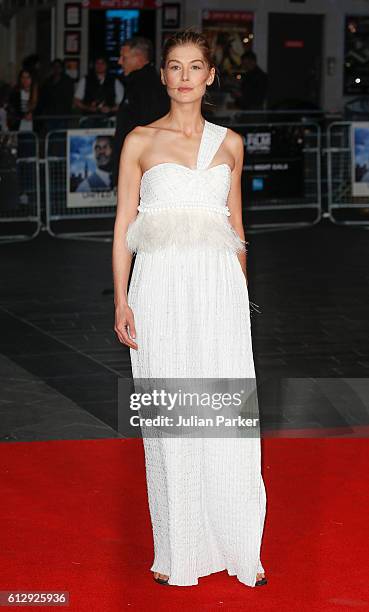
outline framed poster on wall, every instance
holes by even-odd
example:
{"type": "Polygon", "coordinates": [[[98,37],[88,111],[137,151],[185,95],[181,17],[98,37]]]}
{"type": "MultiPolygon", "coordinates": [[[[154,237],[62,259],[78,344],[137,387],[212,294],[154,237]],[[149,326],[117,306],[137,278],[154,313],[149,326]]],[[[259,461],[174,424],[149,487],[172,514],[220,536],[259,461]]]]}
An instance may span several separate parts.
{"type": "Polygon", "coordinates": [[[64,32],[64,55],[79,55],[81,48],[81,35],[80,31],[74,31],[68,30],[64,32]]]}
{"type": "Polygon", "coordinates": [[[162,28],[180,28],[180,8],[181,8],[179,3],[163,3],[162,8],[162,28]]]}
{"type": "Polygon", "coordinates": [[[81,27],[81,3],[66,3],[64,11],[64,24],[66,28],[72,27],[77,28],[81,27]]]}
{"type": "Polygon", "coordinates": [[[202,30],[209,42],[213,56],[215,57],[218,69],[221,75],[225,77],[230,76],[239,70],[241,66],[241,58],[244,52],[252,48],[253,40],[254,36],[253,31],[253,25],[254,17],[253,13],[245,11],[233,11],[203,10],[202,17],[202,30]]]}

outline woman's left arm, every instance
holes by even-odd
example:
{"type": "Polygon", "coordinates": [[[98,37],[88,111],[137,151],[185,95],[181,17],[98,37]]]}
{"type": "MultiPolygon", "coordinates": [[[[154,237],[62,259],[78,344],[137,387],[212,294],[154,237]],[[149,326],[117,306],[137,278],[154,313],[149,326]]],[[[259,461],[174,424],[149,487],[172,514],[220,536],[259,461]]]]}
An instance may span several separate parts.
{"type": "MultiPolygon", "coordinates": [[[[242,241],[246,241],[242,217],[242,190],[241,179],[243,170],[244,158],[244,144],[242,136],[232,130],[229,130],[233,137],[229,139],[229,146],[235,160],[235,166],[231,175],[231,186],[227,203],[231,214],[229,220],[232,226],[239,236],[242,241]]],[[[238,257],[247,282],[246,247],[247,242],[245,245],[245,251],[238,253],[238,257]]]]}

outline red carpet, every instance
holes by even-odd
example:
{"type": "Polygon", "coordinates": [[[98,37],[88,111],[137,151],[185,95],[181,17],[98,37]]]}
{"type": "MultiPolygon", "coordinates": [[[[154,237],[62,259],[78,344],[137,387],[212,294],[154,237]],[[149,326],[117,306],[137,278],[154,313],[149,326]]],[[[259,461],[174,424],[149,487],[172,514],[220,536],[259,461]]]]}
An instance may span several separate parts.
{"type": "Polygon", "coordinates": [[[368,439],[270,439],[263,440],[263,472],[268,496],[262,560],[269,579],[268,585],[254,589],[244,586],[224,572],[201,578],[197,587],[166,587],[155,584],[149,569],[152,562],[152,541],[146,494],[142,442],[117,440],[4,443],[0,445],[1,487],[1,541],[0,590],[53,591],[70,591],[70,604],[67,610],[109,612],[125,610],[206,610],[299,611],[369,609],[368,569],[368,439]]]}

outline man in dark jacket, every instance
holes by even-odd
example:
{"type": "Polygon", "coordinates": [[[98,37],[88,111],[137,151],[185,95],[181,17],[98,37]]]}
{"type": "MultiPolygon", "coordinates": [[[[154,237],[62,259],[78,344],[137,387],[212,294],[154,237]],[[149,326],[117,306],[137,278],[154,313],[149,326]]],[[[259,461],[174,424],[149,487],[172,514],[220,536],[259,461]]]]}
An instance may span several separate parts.
{"type": "Polygon", "coordinates": [[[117,185],[118,181],[120,155],[126,135],[138,125],[146,125],[160,118],[170,110],[170,99],[155,67],[152,62],[153,58],[153,48],[150,40],[140,36],[135,36],[126,41],[122,47],[119,61],[124,73],[125,96],[118,109],[114,148],[114,171],[113,176],[114,184],[117,185]]]}
{"type": "Polygon", "coordinates": [[[44,82],[41,87],[38,108],[38,113],[42,115],[71,115],[74,91],[74,85],[73,81],[65,72],[65,68],[64,61],[60,59],[54,59],[51,64],[51,74],[44,82]]]}
{"type": "Polygon", "coordinates": [[[257,58],[254,52],[248,50],[243,55],[241,59],[244,72],[241,77],[240,92],[237,92],[237,106],[243,110],[258,110],[262,109],[267,95],[268,80],[267,75],[257,64],[257,58]]]}

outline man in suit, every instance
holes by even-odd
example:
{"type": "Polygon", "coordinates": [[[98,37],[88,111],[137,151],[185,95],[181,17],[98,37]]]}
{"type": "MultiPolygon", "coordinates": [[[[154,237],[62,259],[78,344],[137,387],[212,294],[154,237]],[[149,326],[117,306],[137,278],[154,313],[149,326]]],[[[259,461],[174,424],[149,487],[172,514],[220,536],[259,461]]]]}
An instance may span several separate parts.
{"type": "Polygon", "coordinates": [[[139,36],[134,36],[126,41],[121,50],[120,58],[118,63],[122,67],[124,74],[125,96],[118,109],[114,146],[114,169],[113,176],[114,184],[117,185],[118,181],[120,155],[126,135],[138,125],[146,125],[158,119],[167,113],[170,108],[170,100],[153,63],[153,46],[149,39],[139,36]]]}

